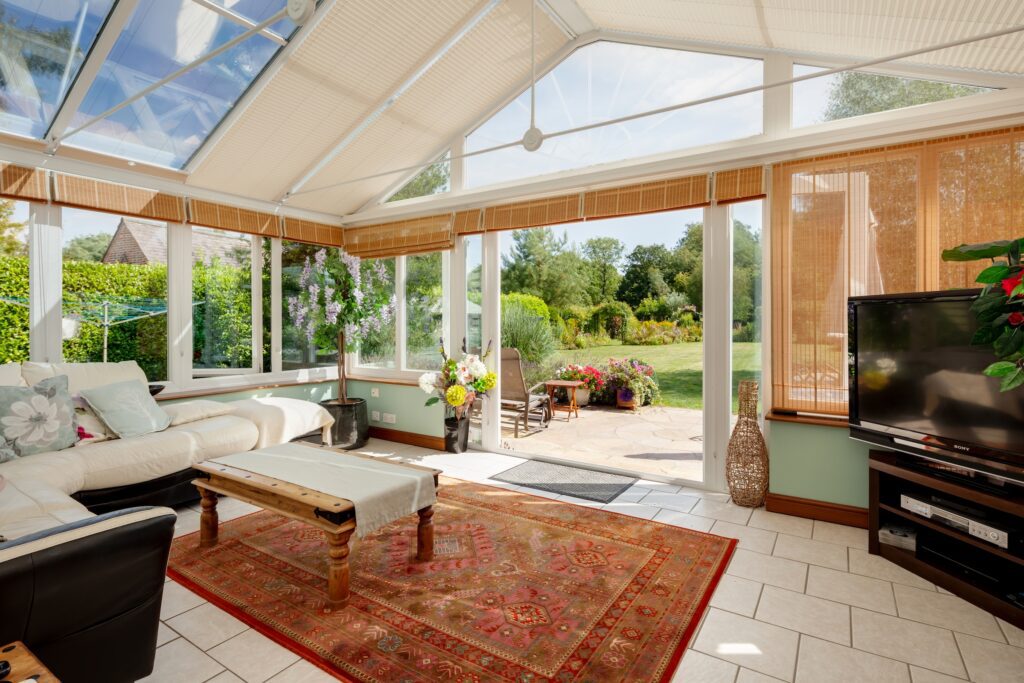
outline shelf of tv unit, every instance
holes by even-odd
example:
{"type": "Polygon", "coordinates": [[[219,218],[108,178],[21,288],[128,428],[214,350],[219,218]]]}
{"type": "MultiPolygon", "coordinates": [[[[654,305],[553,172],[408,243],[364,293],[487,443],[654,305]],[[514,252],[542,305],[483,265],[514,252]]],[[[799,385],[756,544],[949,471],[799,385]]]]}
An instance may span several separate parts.
{"type": "MultiPolygon", "coordinates": [[[[976,506],[986,507],[1017,519],[1019,528],[1024,528],[1024,498],[1016,494],[1002,496],[947,477],[937,476],[905,464],[914,462],[913,457],[886,451],[871,450],[869,464],[870,509],[869,553],[881,556],[902,567],[1015,625],[1024,628],[1024,609],[1005,599],[990,589],[952,571],[941,565],[919,557],[915,551],[880,543],[877,534],[883,518],[908,524],[918,529],[919,533],[925,530],[959,543],[962,549],[958,558],[966,564],[985,568],[987,562],[1007,562],[1024,568],[1024,558],[956,529],[928,519],[881,500],[883,486],[900,488],[902,482],[911,486],[907,491],[920,494],[923,489],[968,500],[976,506]]],[[[1015,590],[1024,590],[1024,585],[1018,585],[1015,590]]]]}

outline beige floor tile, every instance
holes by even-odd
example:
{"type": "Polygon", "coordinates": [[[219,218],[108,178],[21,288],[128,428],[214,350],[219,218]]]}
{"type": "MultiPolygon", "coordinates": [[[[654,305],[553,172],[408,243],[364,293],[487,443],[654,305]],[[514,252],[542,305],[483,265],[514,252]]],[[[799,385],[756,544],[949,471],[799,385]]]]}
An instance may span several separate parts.
{"type": "Polygon", "coordinates": [[[689,513],[701,498],[680,493],[671,493],[659,491],[653,491],[639,501],[643,504],[689,513]]]}
{"type": "Polygon", "coordinates": [[[847,547],[834,544],[785,534],[779,534],[772,555],[839,570],[846,571],[848,566],[847,559],[847,547]]]}
{"type": "Polygon", "coordinates": [[[190,508],[185,507],[176,509],[177,519],[174,529],[174,537],[176,538],[193,533],[199,530],[200,524],[200,513],[190,508]]]}
{"type": "Polygon", "coordinates": [[[175,616],[203,604],[206,600],[176,582],[172,581],[164,583],[164,587],[160,615],[161,620],[166,621],[175,616]]]}
{"type": "Polygon", "coordinates": [[[848,606],[827,600],[781,589],[773,586],[765,586],[756,610],[755,619],[847,646],[851,645],[850,626],[850,610],[848,606]]]}
{"type": "Polygon", "coordinates": [[[762,589],[762,584],[757,582],[725,574],[721,579],[714,592],[709,604],[714,607],[753,618],[762,589]]]}
{"type": "Polygon", "coordinates": [[[943,594],[902,585],[893,585],[899,617],[922,622],[936,626],[1001,642],[1004,641],[1003,633],[994,616],[956,596],[943,594]]]}
{"type": "Polygon", "coordinates": [[[709,612],[692,647],[704,653],[786,681],[792,681],[796,659],[799,636],[796,632],[712,608],[709,612]]]}
{"type": "Polygon", "coordinates": [[[277,675],[270,679],[269,683],[336,683],[337,679],[308,661],[301,659],[293,664],[277,675]]]}
{"type": "Polygon", "coordinates": [[[736,679],[736,683],[777,683],[781,680],[746,668],[741,668],[736,679]]]}
{"type": "Polygon", "coordinates": [[[709,532],[716,520],[708,518],[680,512],[674,510],[662,509],[655,515],[653,519],[660,522],[703,532],[709,532]]]}
{"type": "Polygon", "coordinates": [[[261,683],[271,678],[297,661],[299,657],[290,651],[254,630],[248,630],[209,650],[207,653],[248,683],[261,683]]]}
{"type": "Polygon", "coordinates": [[[562,494],[556,499],[559,501],[590,508],[599,508],[603,506],[603,503],[582,498],[562,494]]]}
{"type": "Polygon", "coordinates": [[[682,487],[672,484],[652,480],[640,479],[633,486],[647,488],[653,491],[659,491],[667,493],[677,493],[681,491],[682,487]]]}
{"type": "Polygon", "coordinates": [[[174,631],[161,621],[158,627],[158,631],[156,645],[159,647],[176,638],[180,635],[174,631]]]}
{"type": "Polygon", "coordinates": [[[804,635],[801,639],[796,678],[796,683],[909,683],[910,677],[908,666],[904,663],[804,635]]]}
{"type": "Polygon", "coordinates": [[[839,544],[864,550],[868,550],[868,531],[864,529],[815,520],[812,539],[839,544]]]}
{"type": "Polygon", "coordinates": [[[204,653],[191,643],[182,638],[177,638],[156,649],[156,654],[153,673],[142,680],[142,683],[170,683],[205,682],[225,669],[222,665],[204,653]]]}
{"type": "Polygon", "coordinates": [[[894,659],[963,678],[966,674],[951,631],[945,629],[852,607],[853,647],[894,659]]]}
{"type": "Polygon", "coordinates": [[[762,508],[754,509],[748,524],[749,526],[807,538],[812,537],[813,527],[813,520],[770,512],[762,508]]]}
{"type": "Polygon", "coordinates": [[[963,683],[963,679],[950,676],[916,666],[911,666],[911,680],[915,683],[963,683]]]}
{"type": "Polygon", "coordinates": [[[179,633],[201,649],[205,651],[240,634],[249,628],[245,624],[225,611],[209,603],[207,603],[167,620],[168,624],[179,633]]]}
{"type": "Polygon", "coordinates": [[[652,492],[652,489],[635,484],[616,497],[612,502],[619,503],[637,503],[652,492]]]}
{"type": "Polygon", "coordinates": [[[637,503],[623,503],[613,502],[602,507],[603,510],[645,519],[653,519],[656,514],[660,511],[660,508],[644,505],[637,503]]]}
{"type": "Polygon", "coordinates": [[[892,615],[897,615],[891,582],[812,565],[809,566],[806,590],[806,594],[892,615]]]}
{"type": "Polygon", "coordinates": [[[779,557],[765,555],[741,549],[737,549],[726,572],[731,575],[803,593],[807,572],[807,564],[779,557]]]}
{"type": "Polygon", "coordinates": [[[739,668],[735,665],[689,648],[685,653],[671,680],[671,683],[689,683],[698,681],[702,683],[734,683],[739,668]]]}
{"type": "Polygon", "coordinates": [[[973,636],[957,633],[956,638],[971,681],[979,683],[1006,683],[1024,681],[1024,649],[973,636]]]}
{"type": "Polygon", "coordinates": [[[778,533],[720,520],[716,520],[712,528],[711,533],[731,538],[736,538],[739,542],[737,547],[752,551],[771,555],[778,533]]]}
{"type": "Polygon", "coordinates": [[[693,514],[705,517],[731,522],[737,524],[746,524],[751,515],[751,509],[738,506],[732,503],[712,500],[702,497],[690,511],[693,514]]]}
{"type": "Polygon", "coordinates": [[[721,502],[728,502],[731,498],[730,494],[726,492],[722,492],[714,491],[692,487],[682,487],[681,492],[686,494],[721,502]]]}
{"type": "Polygon", "coordinates": [[[243,680],[233,673],[229,671],[224,671],[205,683],[244,683],[243,680]]]}
{"type": "Polygon", "coordinates": [[[1008,643],[1015,646],[1024,648],[1024,630],[997,618],[997,621],[1001,628],[1008,643]]]}
{"type": "Polygon", "coordinates": [[[866,551],[850,548],[848,552],[850,566],[849,571],[853,573],[930,590],[934,590],[935,586],[928,581],[877,555],[871,555],[866,551]]]}

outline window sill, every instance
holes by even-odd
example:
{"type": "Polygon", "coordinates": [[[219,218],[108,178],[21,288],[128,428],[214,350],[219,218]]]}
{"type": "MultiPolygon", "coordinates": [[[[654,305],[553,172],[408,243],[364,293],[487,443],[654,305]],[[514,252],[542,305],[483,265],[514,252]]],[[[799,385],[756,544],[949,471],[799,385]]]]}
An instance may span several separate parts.
{"type": "Polygon", "coordinates": [[[770,421],[785,422],[847,429],[849,426],[848,418],[838,417],[816,416],[798,414],[774,412],[770,412],[765,415],[765,419],[770,421]]]}
{"type": "Polygon", "coordinates": [[[186,386],[166,385],[167,389],[154,397],[158,401],[176,400],[251,391],[256,391],[286,387],[333,382],[337,382],[337,370],[333,367],[325,367],[276,373],[265,373],[234,375],[230,377],[212,377],[195,379],[186,386]]]}

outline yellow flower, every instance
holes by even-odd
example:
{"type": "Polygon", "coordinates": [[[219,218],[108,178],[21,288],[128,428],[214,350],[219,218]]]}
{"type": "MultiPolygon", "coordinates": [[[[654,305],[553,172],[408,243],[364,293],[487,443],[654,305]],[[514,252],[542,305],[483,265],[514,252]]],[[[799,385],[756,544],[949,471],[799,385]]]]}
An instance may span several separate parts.
{"type": "Polygon", "coordinates": [[[445,397],[448,404],[454,407],[461,407],[465,402],[467,394],[465,387],[458,385],[452,385],[446,392],[445,397]]]}
{"type": "Polygon", "coordinates": [[[497,378],[496,373],[492,372],[488,372],[480,379],[482,391],[488,391],[494,388],[496,385],[497,378]]]}

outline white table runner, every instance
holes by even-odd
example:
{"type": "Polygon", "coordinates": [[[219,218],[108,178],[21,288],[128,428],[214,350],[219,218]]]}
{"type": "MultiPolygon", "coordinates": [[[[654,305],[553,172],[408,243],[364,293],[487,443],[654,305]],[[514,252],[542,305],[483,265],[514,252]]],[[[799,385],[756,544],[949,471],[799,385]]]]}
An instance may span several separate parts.
{"type": "Polygon", "coordinates": [[[433,476],[431,472],[373,459],[349,455],[345,453],[292,443],[286,443],[252,451],[233,454],[213,459],[210,461],[295,484],[333,496],[348,499],[354,503],[356,515],[356,536],[364,536],[391,522],[411,514],[437,502],[433,476]]]}

